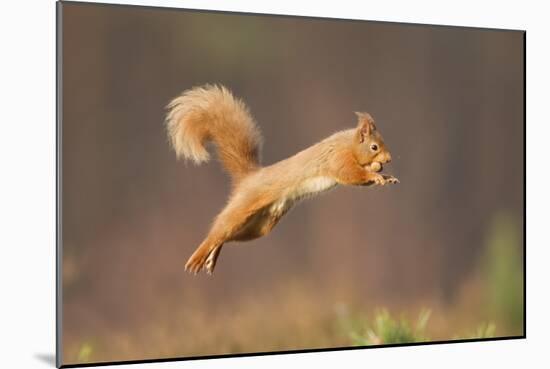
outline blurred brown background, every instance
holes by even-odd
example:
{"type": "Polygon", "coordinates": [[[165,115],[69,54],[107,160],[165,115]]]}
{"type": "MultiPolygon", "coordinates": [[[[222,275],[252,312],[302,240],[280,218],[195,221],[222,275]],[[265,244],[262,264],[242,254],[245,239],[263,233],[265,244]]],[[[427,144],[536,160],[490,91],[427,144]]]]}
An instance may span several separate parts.
{"type": "Polygon", "coordinates": [[[486,321],[496,324],[496,335],[523,335],[523,36],[521,32],[289,17],[260,16],[67,3],[63,5],[62,103],[63,319],[64,363],[139,359],[339,346],[354,344],[338,322],[351,316],[368,315],[381,307],[414,319],[420,308],[431,309],[429,339],[451,339],[486,321]],[[354,110],[369,111],[374,117],[395,159],[388,168],[402,183],[388,188],[341,188],[297,206],[267,238],[225,247],[214,277],[186,275],[183,263],[206,235],[210,222],[226,201],[229,181],[215,161],[200,167],[177,161],[169,146],[163,124],[166,103],[183,90],[204,83],[223,83],[248,103],[264,134],[263,164],[270,164],[287,157],[329,135],[355,125],[354,110]]]}

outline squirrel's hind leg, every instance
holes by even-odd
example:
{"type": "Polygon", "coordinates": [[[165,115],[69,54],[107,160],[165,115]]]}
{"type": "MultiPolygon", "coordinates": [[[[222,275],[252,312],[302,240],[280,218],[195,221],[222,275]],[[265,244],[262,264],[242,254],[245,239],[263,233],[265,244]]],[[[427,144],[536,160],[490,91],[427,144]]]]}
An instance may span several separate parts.
{"type": "Polygon", "coordinates": [[[223,245],[220,245],[211,250],[206,259],[205,263],[205,267],[207,274],[212,274],[216,264],[219,255],[221,251],[223,245]]]}
{"type": "Polygon", "coordinates": [[[266,216],[261,210],[272,201],[271,197],[263,195],[252,194],[252,196],[239,197],[239,202],[231,201],[217,217],[207,237],[196,250],[186,263],[185,269],[190,272],[195,274],[199,272],[204,268],[208,274],[212,274],[222,247],[225,242],[239,240],[239,241],[248,240],[260,237],[269,231],[269,226],[264,232],[259,229],[263,227],[261,220],[266,216]]]}
{"type": "Polygon", "coordinates": [[[222,246],[224,242],[213,242],[207,238],[195,251],[188,260],[185,266],[185,270],[195,274],[205,268],[208,274],[212,274],[214,268],[222,246]]]}

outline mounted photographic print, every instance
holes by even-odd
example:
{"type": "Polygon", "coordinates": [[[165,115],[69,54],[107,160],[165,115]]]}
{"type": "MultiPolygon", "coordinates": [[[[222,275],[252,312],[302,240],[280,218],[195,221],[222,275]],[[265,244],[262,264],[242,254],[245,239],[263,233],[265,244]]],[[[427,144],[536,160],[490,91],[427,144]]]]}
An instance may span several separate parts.
{"type": "Polygon", "coordinates": [[[525,31],[427,25],[70,2],[58,2],[58,120],[57,365],[67,367],[89,364],[175,360],[517,338],[525,338],[525,31]]]}

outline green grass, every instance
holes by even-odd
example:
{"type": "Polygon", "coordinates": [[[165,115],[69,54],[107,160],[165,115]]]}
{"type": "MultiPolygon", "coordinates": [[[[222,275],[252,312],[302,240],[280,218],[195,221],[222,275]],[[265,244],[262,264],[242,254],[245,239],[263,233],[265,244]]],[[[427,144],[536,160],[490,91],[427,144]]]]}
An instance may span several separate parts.
{"type": "Polygon", "coordinates": [[[484,323],[479,325],[476,329],[472,331],[462,335],[457,335],[452,338],[454,339],[477,339],[490,338],[495,337],[496,325],[493,323],[484,323]]]}
{"type": "Polygon", "coordinates": [[[431,312],[428,310],[423,310],[414,324],[412,324],[403,318],[397,319],[393,318],[385,308],[376,313],[372,323],[357,327],[353,327],[349,334],[353,345],[361,346],[387,344],[420,342],[428,340],[425,331],[431,312]]]}
{"type": "Polygon", "coordinates": [[[483,267],[487,287],[486,296],[486,302],[491,315],[511,329],[520,330],[523,326],[523,258],[521,232],[520,224],[507,213],[501,213],[496,215],[488,232],[486,250],[483,267]]]}
{"type": "MultiPolygon", "coordinates": [[[[396,319],[385,308],[377,312],[372,320],[359,319],[357,318],[353,319],[349,318],[341,324],[346,329],[352,345],[359,346],[381,345],[388,344],[400,344],[431,341],[427,333],[429,320],[431,314],[431,310],[423,310],[415,321],[411,322],[403,317],[396,319]]],[[[492,323],[483,323],[473,330],[461,335],[456,335],[451,339],[463,339],[486,338],[495,337],[496,326],[492,323]]]]}

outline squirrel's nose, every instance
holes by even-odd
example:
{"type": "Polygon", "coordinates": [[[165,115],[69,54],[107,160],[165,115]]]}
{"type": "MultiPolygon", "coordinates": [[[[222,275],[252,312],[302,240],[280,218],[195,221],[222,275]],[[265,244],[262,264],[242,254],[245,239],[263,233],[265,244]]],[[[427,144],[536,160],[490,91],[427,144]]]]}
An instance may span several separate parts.
{"type": "Polygon", "coordinates": [[[387,153],[386,158],[386,163],[390,163],[392,159],[391,156],[391,154],[389,153],[387,153]]]}

